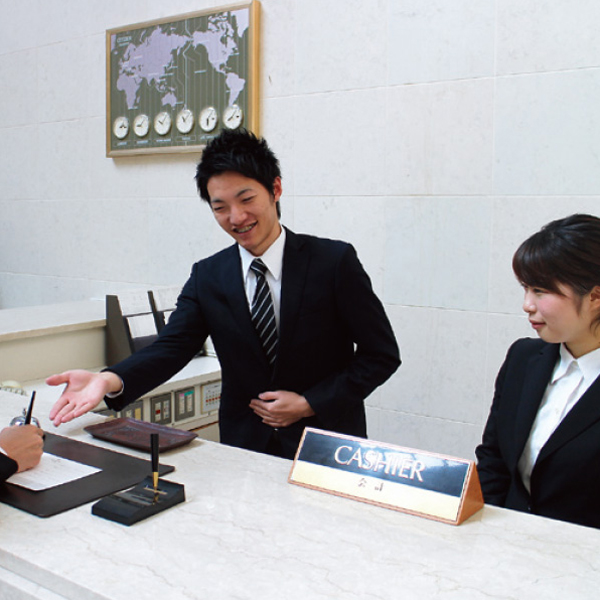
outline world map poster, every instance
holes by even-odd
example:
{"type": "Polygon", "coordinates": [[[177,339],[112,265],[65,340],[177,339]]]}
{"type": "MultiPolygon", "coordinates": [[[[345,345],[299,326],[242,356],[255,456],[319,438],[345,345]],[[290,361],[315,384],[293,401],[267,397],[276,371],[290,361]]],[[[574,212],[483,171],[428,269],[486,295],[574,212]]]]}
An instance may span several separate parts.
{"type": "Polygon", "coordinates": [[[256,129],[257,102],[256,95],[258,1],[247,3],[107,31],[107,156],[156,152],[198,151],[224,128],[235,129],[241,127],[256,129]]]}

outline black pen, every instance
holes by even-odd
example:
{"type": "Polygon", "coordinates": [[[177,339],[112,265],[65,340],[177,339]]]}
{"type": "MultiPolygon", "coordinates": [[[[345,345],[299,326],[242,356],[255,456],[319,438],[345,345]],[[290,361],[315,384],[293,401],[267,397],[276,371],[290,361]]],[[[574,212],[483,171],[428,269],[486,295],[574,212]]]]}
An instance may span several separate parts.
{"type": "Polygon", "coordinates": [[[24,424],[27,425],[31,424],[32,415],[32,411],[36,394],[35,390],[34,392],[33,390],[29,405],[24,424]]]}
{"type": "Polygon", "coordinates": [[[155,433],[151,433],[151,458],[153,478],[153,483],[155,496],[159,495],[158,494],[159,466],[159,434],[155,433]]]}

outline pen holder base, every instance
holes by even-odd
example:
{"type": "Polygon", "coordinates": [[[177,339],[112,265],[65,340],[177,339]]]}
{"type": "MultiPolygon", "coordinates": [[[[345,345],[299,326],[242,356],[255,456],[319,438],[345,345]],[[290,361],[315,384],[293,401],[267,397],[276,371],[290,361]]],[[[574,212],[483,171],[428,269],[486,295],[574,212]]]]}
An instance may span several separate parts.
{"type": "Polygon", "coordinates": [[[110,495],[96,502],[92,507],[92,514],[110,520],[123,524],[128,526],[161,512],[175,505],[185,501],[184,485],[159,479],[157,492],[154,491],[153,480],[149,475],[141,483],[127,490],[110,495]]]}

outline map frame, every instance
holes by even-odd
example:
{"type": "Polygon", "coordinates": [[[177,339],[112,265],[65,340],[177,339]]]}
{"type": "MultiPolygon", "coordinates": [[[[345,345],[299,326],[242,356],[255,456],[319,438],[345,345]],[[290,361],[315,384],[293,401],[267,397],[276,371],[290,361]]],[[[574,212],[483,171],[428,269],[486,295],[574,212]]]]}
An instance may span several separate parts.
{"type": "MultiPolygon", "coordinates": [[[[200,152],[208,142],[223,130],[223,113],[232,105],[241,109],[242,116],[239,126],[259,134],[259,35],[260,1],[249,0],[244,2],[139,23],[106,30],[106,156],[112,158],[131,155],[200,152]],[[130,39],[145,40],[154,32],[167,30],[175,32],[200,19],[218,18],[235,11],[248,11],[248,25],[240,39],[243,43],[235,46],[235,60],[244,76],[243,92],[238,93],[239,100],[232,103],[224,99],[222,81],[218,85],[214,77],[207,77],[207,85],[202,87],[202,98],[195,97],[189,90],[193,90],[192,77],[199,72],[185,73],[177,72],[178,94],[170,107],[166,105],[161,108],[160,113],[167,112],[171,118],[171,126],[167,134],[159,135],[152,125],[157,116],[156,98],[151,102],[141,95],[134,105],[123,106],[123,89],[117,89],[118,72],[113,68],[117,54],[113,57],[113,41],[130,39]],[[218,116],[217,123],[213,131],[205,131],[200,127],[199,112],[208,107],[216,107],[218,116]],[[176,126],[177,114],[184,108],[191,110],[194,120],[192,130],[186,134],[179,131],[176,126]],[[134,122],[137,115],[147,115],[149,123],[147,134],[139,135],[134,129],[134,122]],[[127,121],[122,131],[128,131],[121,139],[116,136],[117,120],[123,121],[127,121]],[[154,104],[154,112],[150,110],[148,104],[154,104]]],[[[146,81],[138,86],[144,85],[156,97],[156,90],[152,90],[146,81]]],[[[223,65],[226,70],[230,55],[223,65]]],[[[220,75],[225,75],[227,71],[219,71],[220,75]]],[[[140,130],[143,131],[144,124],[140,123],[140,130]]]]}

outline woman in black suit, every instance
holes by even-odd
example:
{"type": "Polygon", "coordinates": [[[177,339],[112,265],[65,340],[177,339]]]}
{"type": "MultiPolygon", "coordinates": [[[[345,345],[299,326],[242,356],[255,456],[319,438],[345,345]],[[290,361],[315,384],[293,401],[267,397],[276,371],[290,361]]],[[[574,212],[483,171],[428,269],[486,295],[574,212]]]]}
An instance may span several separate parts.
{"type": "Polygon", "coordinates": [[[478,471],[486,503],[589,526],[600,527],[600,218],[588,215],[573,215],[548,224],[522,244],[513,257],[513,269],[525,292],[523,308],[540,339],[523,338],[512,345],[497,378],[493,402],[481,443],[476,450],[478,471]]]}

